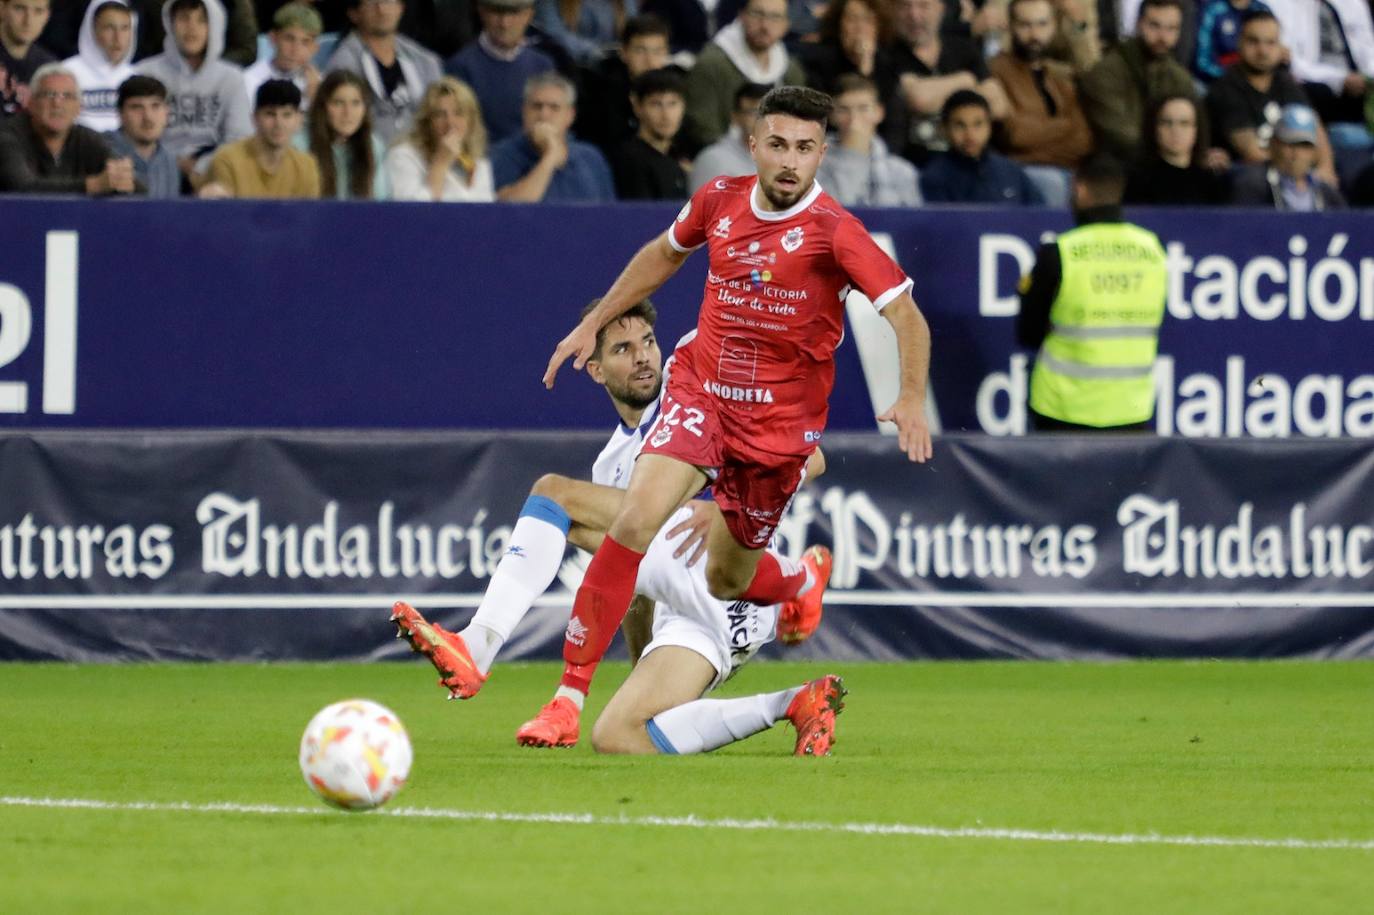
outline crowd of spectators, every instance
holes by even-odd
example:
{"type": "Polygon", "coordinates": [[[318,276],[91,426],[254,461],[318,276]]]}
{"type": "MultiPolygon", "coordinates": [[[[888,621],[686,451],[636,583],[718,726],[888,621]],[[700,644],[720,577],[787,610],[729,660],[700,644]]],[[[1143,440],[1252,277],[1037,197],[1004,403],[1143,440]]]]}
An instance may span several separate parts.
{"type": "Polygon", "coordinates": [[[836,99],[821,184],[847,206],[906,207],[945,203],[1068,206],[1073,169],[1093,154],[1110,154],[1128,169],[1127,203],[1167,205],[1242,205],[1302,211],[1374,204],[1374,25],[1367,0],[725,0],[0,0],[0,191],[165,197],[315,197],[466,202],[680,200],[715,176],[752,173],[748,136],[760,98],[774,85],[812,85],[836,99]]]}

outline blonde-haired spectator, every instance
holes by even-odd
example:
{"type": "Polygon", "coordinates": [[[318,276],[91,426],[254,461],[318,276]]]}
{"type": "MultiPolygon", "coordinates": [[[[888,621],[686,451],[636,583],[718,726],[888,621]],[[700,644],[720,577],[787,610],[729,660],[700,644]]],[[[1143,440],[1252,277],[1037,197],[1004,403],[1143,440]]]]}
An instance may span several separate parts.
{"type": "Polygon", "coordinates": [[[415,201],[492,202],[495,198],[491,164],[487,157],[487,136],[479,103],[471,87],[456,78],[445,76],[430,84],[424,95],[409,135],[386,154],[385,167],[394,199],[415,201]]]}

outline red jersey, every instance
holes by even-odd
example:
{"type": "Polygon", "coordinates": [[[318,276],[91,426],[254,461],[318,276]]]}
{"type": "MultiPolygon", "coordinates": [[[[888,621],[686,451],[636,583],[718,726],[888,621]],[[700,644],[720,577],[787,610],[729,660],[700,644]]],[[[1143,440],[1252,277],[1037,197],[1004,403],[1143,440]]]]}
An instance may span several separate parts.
{"type": "Polygon", "coordinates": [[[671,244],[683,253],[707,244],[710,260],[697,331],[678,351],[678,359],[687,363],[707,394],[717,403],[726,434],[747,434],[753,447],[776,454],[805,454],[813,450],[825,425],[834,377],[833,353],[843,337],[845,299],[851,288],[862,292],[880,309],[911,288],[912,281],[870,237],[861,222],[815,184],[797,204],[782,213],[763,210],[755,176],[715,179],[696,191],[667,233],[671,244]]]}

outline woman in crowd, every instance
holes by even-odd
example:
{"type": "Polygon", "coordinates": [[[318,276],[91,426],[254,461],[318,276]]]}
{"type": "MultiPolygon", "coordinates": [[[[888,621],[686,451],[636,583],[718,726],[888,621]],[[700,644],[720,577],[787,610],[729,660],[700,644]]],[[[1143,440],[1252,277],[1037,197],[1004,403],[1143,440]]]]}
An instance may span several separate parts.
{"type": "Polygon", "coordinates": [[[324,76],[309,109],[306,134],[298,137],[298,146],[311,152],[318,163],[321,181],[321,197],[325,199],[388,199],[389,185],[382,164],[384,145],[373,132],[369,104],[370,90],[363,78],[350,71],[336,70],[324,76]]]}
{"type": "Polygon", "coordinates": [[[888,48],[892,38],[891,14],[888,5],[878,0],[832,0],[820,21],[820,39],[818,43],[800,45],[799,53],[814,88],[834,94],[839,77],[855,72],[876,84],[880,100],[888,100],[897,85],[898,75],[895,63],[888,48]]]}
{"type": "Polygon", "coordinates": [[[1145,138],[1145,155],[1131,172],[1125,196],[1125,203],[1174,206],[1213,205],[1224,203],[1228,197],[1225,179],[1204,165],[1205,150],[1199,147],[1199,110],[1195,101],[1187,96],[1171,96],[1163,99],[1152,109],[1145,138]]]}
{"type": "Polygon", "coordinates": [[[491,163],[486,157],[487,137],[478,100],[470,87],[456,78],[445,75],[427,88],[409,135],[389,150],[385,163],[394,199],[415,201],[492,202],[495,198],[491,163]]]}

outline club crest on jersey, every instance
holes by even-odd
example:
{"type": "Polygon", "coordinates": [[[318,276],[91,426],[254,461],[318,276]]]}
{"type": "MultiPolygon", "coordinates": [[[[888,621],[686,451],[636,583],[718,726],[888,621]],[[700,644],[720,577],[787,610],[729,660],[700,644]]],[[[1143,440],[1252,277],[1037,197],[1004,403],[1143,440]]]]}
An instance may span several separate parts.
{"type": "Polygon", "coordinates": [[[788,253],[792,253],[800,248],[804,240],[804,233],[802,227],[795,227],[784,234],[781,240],[781,244],[784,250],[788,253]]]}
{"type": "Polygon", "coordinates": [[[720,218],[715,228],[713,233],[716,237],[723,238],[728,238],[730,233],[731,225],[730,217],[726,216],[720,218]]]}

